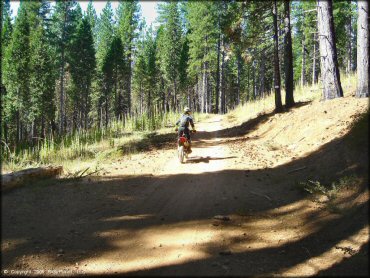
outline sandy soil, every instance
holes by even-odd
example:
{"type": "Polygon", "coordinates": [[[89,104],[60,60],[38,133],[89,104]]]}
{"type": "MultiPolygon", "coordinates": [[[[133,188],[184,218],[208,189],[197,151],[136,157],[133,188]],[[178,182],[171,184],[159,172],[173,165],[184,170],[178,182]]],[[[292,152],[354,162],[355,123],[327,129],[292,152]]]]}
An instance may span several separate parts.
{"type": "Polygon", "coordinates": [[[213,116],[195,126],[199,132],[193,136],[193,152],[185,164],[177,162],[175,140],[159,147],[153,146],[149,151],[125,157],[102,166],[105,170],[104,175],[78,180],[63,180],[26,186],[2,195],[2,235],[1,250],[3,274],[20,275],[52,275],[61,276],[101,274],[216,276],[227,275],[250,276],[368,275],[368,243],[369,237],[368,214],[368,143],[352,147],[351,124],[355,117],[368,109],[368,101],[348,97],[328,102],[302,103],[295,108],[282,114],[267,113],[236,127],[223,116],[213,116]],[[312,180],[328,183],[336,181],[342,176],[356,176],[354,185],[346,187],[333,202],[321,195],[308,195],[298,189],[297,183],[312,180]]]}

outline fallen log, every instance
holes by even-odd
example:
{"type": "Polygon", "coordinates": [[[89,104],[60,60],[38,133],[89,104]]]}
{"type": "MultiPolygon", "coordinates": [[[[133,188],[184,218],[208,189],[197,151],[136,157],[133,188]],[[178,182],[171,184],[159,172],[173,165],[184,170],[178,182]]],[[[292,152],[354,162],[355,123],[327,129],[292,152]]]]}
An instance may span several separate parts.
{"type": "Polygon", "coordinates": [[[1,191],[6,191],[10,189],[24,185],[32,181],[51,178],[62,174],[63,168],[62,166],[48,166],[50,167],[45,167],[31,168],[11,173],[3,175],[1,175],[1,179],[2,183],[1,187],[1,191]]]}

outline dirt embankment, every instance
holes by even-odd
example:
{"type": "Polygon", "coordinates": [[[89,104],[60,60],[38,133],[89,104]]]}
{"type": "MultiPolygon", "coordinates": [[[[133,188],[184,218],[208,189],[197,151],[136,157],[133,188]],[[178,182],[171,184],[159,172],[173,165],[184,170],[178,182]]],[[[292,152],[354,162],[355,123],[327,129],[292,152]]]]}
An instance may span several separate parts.
{"type": "Polygon", "coordinates": [[[17,273],[57,275],[90,274],[189,275],[295,275],[364,275],[368,274],[368,162],[367,117],[363,118],[353,127],[354,120],[368,110],[368,99],[345,98],[326,102],[302,103],[282,114],[266,113],[235,127],[223,116],[213,116],[196,125],[198,132],[194,137],[192,154],[186,163],[180,164],[176,159],[175,142],[138,154],[122,158],[102,166],[106,170],[104,175],[76,181],[70,180],[46,184],[27,185],[2,196],[2,271],[17,273]],[[341,190],[314,195],[304,193],[297,184],[301,183],[309,185],[310,181],[321,185],[344,184],[341,190]]]}

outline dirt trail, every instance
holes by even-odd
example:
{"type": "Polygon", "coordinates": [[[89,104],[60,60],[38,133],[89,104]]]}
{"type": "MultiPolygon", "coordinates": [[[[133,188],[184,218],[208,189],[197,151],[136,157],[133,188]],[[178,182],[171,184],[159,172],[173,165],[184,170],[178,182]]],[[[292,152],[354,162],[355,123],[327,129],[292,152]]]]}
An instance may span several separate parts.
{"type": "MultiPolygon", "coordinates": [[[[9,271],[27,271],[28,275],[36,274],[59,275],[92,274],[183,275],[256,275],[271,276],[275,275],[354,274],[367,274],[368,254],[366,243],[369,237],[366,215],[368,196],[367,189],[347,190],[334,204],[342,213],[331,213],[325,200],[309,198],[295,188],[297,182],[318,176],[346,170],[353,162],[352,156],[343,149],[344,165],[334,160],[335,150],[344,145],[342,139],[333,139],[349,126],[345,125],[318,147],[309,137],[302,139],[299,133],[293,139],[309,146],[305,149],[292,147],[294,143],[284,146],[279,139],[282,127],[277,125],[293,115],[269,115],[239,127],[228,125],[223,116],[213,116],[201,123],[196,123],[197,134],[193,135],[193,152],[186,163],[181,164],[177,161],[175,144],[163,149],[154,149],[145,153],[133,155],[103,166],[107,171],[106,175],[82,180],[43,185],[27,186],[2,196],[2,269],[9,271]],[[329,168],[320,168],[318,161],[329,168]]],[[[324,123],[335,126],[339,119],[328,120],[324,123]]],[[[291,113],[298,113],[303,107],[294,109],[291,113]]],[[[282,133],[289,136],[289,126],[282,133]]]]}

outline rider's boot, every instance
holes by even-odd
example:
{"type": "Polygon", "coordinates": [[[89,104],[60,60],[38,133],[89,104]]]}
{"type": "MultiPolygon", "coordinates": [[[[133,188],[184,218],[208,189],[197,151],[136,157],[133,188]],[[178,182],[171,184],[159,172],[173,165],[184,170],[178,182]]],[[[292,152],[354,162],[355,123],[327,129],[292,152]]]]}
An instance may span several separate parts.
{"type": "Polygon", "coordinates": [[[190,144],[188,148],[188,154],[192,153],[191,144],[190,144]]]}

